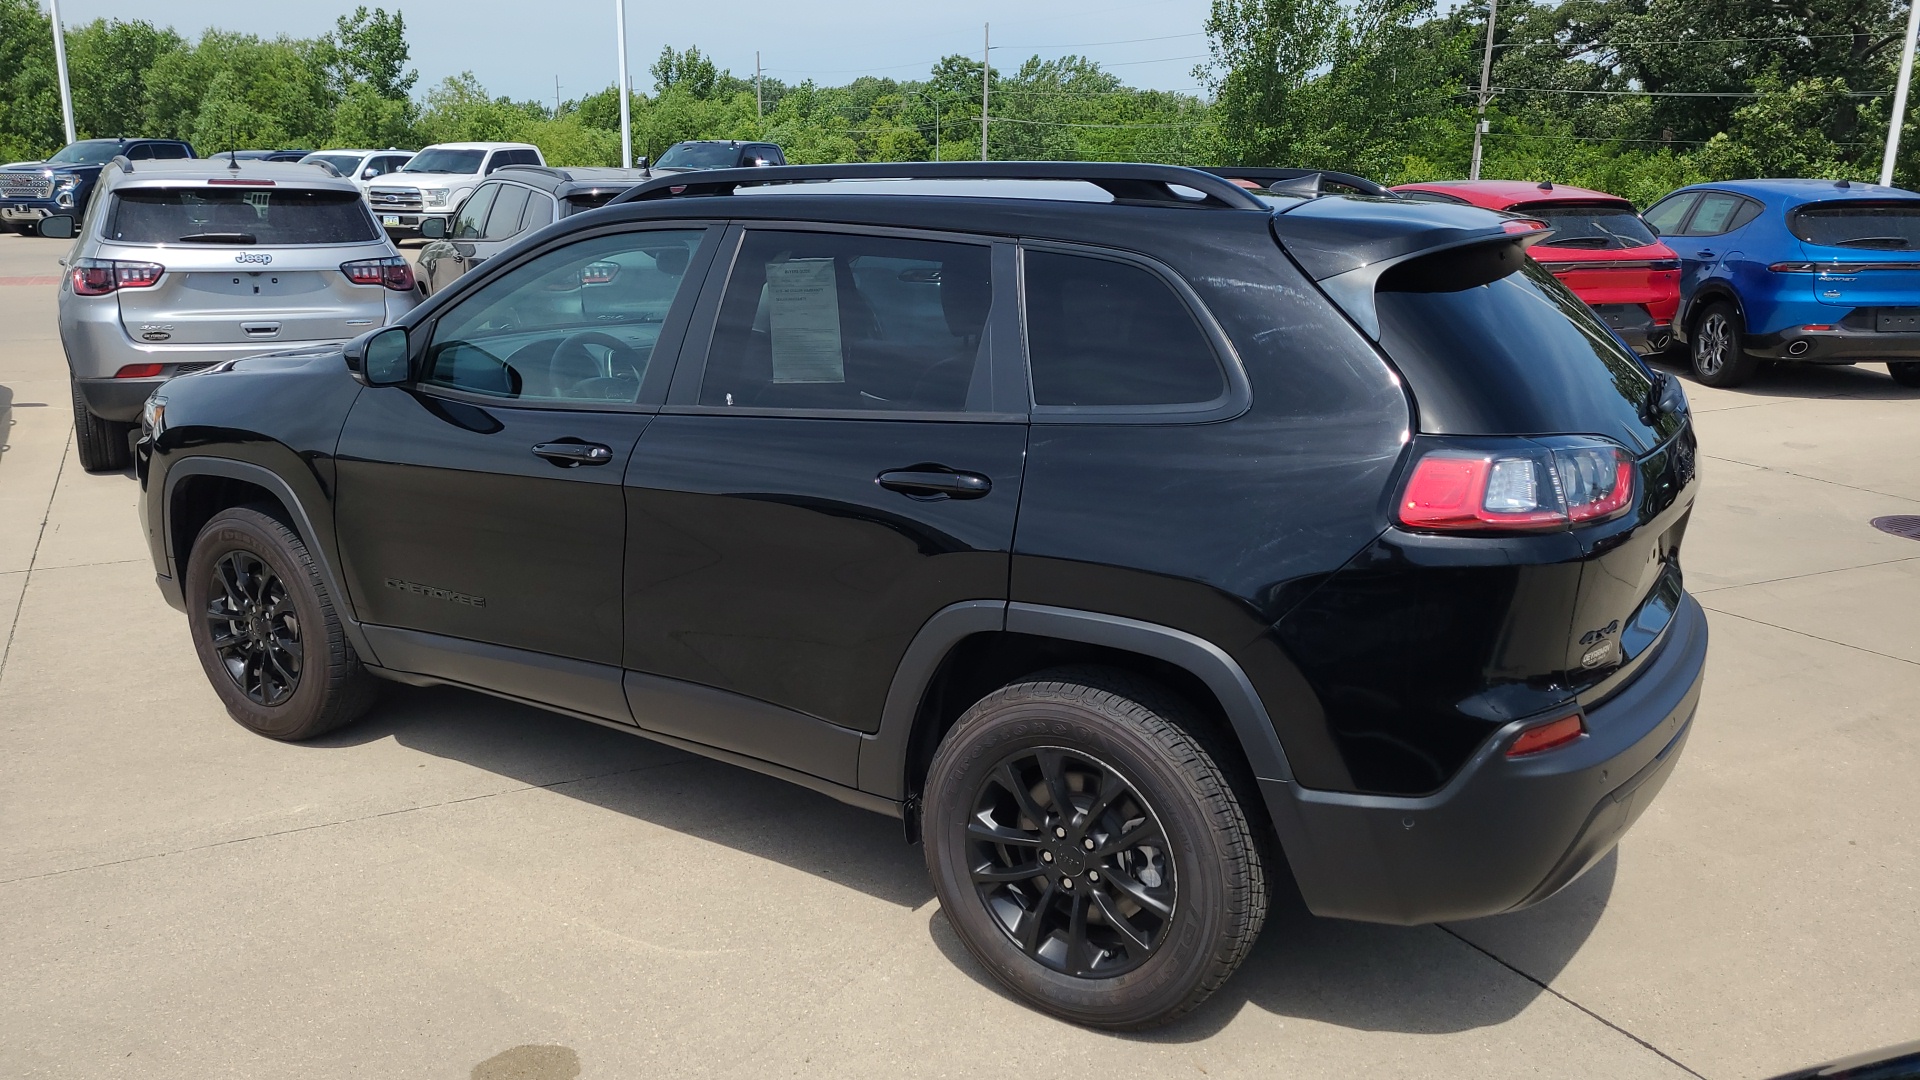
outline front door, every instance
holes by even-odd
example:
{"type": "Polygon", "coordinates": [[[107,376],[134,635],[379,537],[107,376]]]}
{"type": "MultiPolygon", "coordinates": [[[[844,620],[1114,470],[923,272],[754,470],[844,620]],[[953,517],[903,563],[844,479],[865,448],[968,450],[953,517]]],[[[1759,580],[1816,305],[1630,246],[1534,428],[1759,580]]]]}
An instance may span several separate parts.
{"type": "Polygon", "coordinates": [[[639,725],[824,775],[831,766],[788,758],[825,723],[841,730],[875,731],[890,681],[908,643],[932,614],[957,601],[1004,600],[1027,438],[1024,386],[1018,381],[1011,246],[950,239],[750,227],[740,237],[719,302],[704,366],[682,364],[666,408],[642,438],[628,472],[629,528],[625,664],[650,688],[681,679],[779,707],[737,727],[726,710],[649,709],[629,683],[639,725]],[[796,717],[790,731],[765,717],[796,717]]]}
{"type": "Polygon", "coordinates": [[[679,298],[684,280],[698,280],[704,229],[682,227],[605,233],[553,247],[481,285],[432,321],[413,328],[416,381],[409,386],[366,389],[350,414],[339,445],[336,525],[355,608],[364,622],[414,632],[413,645],[453,638],[614,668],[622,657],[621,577],[625,543],[623,477],[635,444],[663,394],[688,302],[679,298]]]}

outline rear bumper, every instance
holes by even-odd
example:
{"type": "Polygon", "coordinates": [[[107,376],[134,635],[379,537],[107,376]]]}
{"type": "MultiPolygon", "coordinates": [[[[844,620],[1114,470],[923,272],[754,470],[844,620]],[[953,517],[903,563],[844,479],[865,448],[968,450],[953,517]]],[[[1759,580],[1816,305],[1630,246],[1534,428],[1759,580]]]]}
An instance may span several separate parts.
{"type": "Polygon", "coordinates": [[[1813,363],[1851,363],[1863,360],[1920,360],[1920,333],[1888,333],[1837,326],[1830,331],[1806,331],[1797,327],[1769,334],[1750,334],[1747,340],[1747,351],[1755,356],[1813,363]]]}
{"type": "Polygon", "coordinates": [[[1708,634],[1704,612],[1690,596],[1684,598],[1652,663],[1610,700],[1586,712],[1589,733],[1573,745],[1516,760],[1503,755],[1521,721],[1491,740],[1446,788],[1430,796],[1410,798],[1317,791],[1283,781],[1260,780],[1263,795],[1306,905],[1317,915],[1396,924],[1416,924],[1492,915],[1536,903],[1570,883],[1609,851],[1655,796],[1675,766],[1688,733],[1702,685],[1708,634]]]}
{"type": "Polygon", "coordinates": [[[1636,304],[1601,304],[1592,306],[1595,313],[1635,352],[1644,356],[1664,351],[1672,341],[1672,328],[1670,323],[1653,319],[1647,307],[1636,304]]]}

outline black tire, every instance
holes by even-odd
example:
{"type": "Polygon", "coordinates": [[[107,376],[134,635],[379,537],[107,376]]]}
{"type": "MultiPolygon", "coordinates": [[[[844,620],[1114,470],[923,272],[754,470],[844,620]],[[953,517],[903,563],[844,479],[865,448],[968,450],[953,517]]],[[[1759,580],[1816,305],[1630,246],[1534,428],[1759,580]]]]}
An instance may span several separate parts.
{"type": "Polygon", "coordinates": [[[1888,362],[1887,366],[1890,375],[1895,382],[1904,387],[1920,388],[1920,362],[1888,362]]]}
{"type": "Polygon", "coordinates": [[[328,590],[302,539],[264,508],[242,507],[217,512],[197,536],[185,569],[185,594],[194,646],[210,682],[234,719],[257,734],[288,741],[310,739],[355,720],[375,700],[377,683],[365,670],[344,634],[328,590]]]}
{"type": "Polygon", "coordinates": [[[1188,706],[1155,683],[1104,668],[1054,670],[1002,688],[973,705],[945,737],[929,770],[922,829],[927,862],[946,917],[973,956],[1010,991],[1041,1009],[1076,1023],[1111,1029],[1139,1029],[1163,1023],[1190,1011],[1227,981],[1250,950],[1266,917],[1268,890],[1262,847],[1222,764],[1234,764],[1224,748],[1210,753],[1188,706]],[[1074,813],[1059,815],[1051,777],[1060,778],[1074,813]],[[979,838],[987,820],[995,838],[1021,836],[1017,844],[979,838]],[[1101,804],[1112,783],[1127,790],[1101,804]]]}
{"type": "Polygon", "coordinates": [[[1689,336],[1690,364],[1695,378],[1704,385],[1721,388],[1738,386],[1751,378],[1758,361],[1744,350],[1744,330],[1739,314],[1730,302],[1717,301],[1707,305],[1695,319],[1689,336]]]}
{"type": "Polygon", "coordinates": [[[76,380],[70,380],[70,384],[77,450],[80,463],[85,471],[95,473],[120,471],[131,465],[131,450],[128,442],[132,424],[103,419],[91,414],[76,380]]]}

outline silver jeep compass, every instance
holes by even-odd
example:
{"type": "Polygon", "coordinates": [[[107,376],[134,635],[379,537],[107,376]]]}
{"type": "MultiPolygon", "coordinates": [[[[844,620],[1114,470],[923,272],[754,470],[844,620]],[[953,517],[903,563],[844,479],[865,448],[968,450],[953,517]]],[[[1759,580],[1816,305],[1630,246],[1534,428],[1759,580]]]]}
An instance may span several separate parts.
{"type": "MultiPolygon", "coordinates": [[[[298,346],[340,342],[399,318],[421,299],[411,267],[374,220],[354,183],[309,165],[220,158],[135,164],[118,158],[104,170],[89,213],[68,256],[58,304],[59,329],[71,376],[79,462],[90,471],[122,469],[130,462],[129,434],[151,392],[168,378],[225,360],[298,346]]],[[[71,217],[44,218],[41,235],[67,237],[77,230],[71,217]]]]}

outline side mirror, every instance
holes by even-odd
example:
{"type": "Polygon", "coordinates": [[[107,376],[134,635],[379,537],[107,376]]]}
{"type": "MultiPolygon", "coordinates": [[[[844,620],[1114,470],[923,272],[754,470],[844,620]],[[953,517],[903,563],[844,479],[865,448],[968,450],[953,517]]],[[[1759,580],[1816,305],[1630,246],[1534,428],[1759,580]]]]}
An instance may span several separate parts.
{"type": "Polygon", "coordinates": [[[361,172],[361,179],[370,180],[382,174],[376,168],[368,167],[361,172]]]}
{"type": "Polygon", "coordinates": [[[419,224],[418,230],[421,237],[425,239],[441,239],[447,235],[448,223],[446,219],[438,217],[423,217],[419,224]]]}
{"type": "Polygon", "coordinates": [[[40,237],[55,239],[70,239],[76,234],[75,219],[69,215],[52,215],[39,220],[36,230],[40,237]]]}
{"type": "Polygon", "coordinates": [[[347,349],[348,364],[366,385],[375,387],[401,385],[410,379],[409,341],[407,330],[401,326],[389,326],[373,332],[350,344],[347,349]]]}

